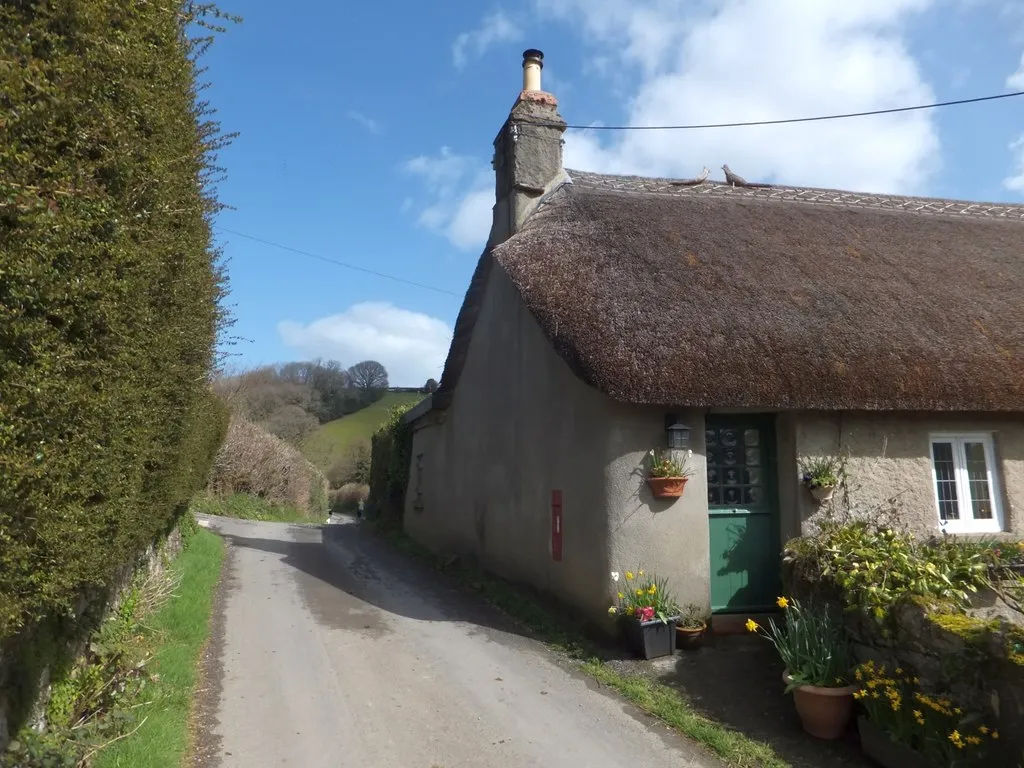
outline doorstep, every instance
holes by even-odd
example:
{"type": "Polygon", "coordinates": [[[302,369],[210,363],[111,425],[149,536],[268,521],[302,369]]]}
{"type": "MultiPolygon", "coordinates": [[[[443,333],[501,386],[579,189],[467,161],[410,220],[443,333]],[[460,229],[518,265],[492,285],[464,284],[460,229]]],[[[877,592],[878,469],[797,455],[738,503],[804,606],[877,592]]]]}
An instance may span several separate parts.
{"type": "Polygon", "coordinates": [[[715,635],[731,635],[747,633],[746,623],[749,618],[761,625],[767,625],[770,619],[778,619],[781,615],[780,611],[767,612],[735,613],[712,614],[710,631],[715,635]]]}

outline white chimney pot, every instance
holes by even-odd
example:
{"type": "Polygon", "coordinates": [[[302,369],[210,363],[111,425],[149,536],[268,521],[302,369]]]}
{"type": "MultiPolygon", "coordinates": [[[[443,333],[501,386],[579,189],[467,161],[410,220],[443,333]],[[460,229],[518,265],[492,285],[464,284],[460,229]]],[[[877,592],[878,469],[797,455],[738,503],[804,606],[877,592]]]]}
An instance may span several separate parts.
{"type": "Polygon", "coordinates": [[[529,49],[523,53],[523,91],[541,91],[541,72],[543,65],[543,53],[535,49],[529,49]]]}

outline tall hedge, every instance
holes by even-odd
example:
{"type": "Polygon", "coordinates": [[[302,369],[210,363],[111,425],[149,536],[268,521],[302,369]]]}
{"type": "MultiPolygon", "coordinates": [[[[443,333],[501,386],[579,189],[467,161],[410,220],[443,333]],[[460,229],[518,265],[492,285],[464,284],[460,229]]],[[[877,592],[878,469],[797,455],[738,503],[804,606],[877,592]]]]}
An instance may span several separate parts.
{"type": "Polygon", "coordinates": [[[115,570],[173,524],[195,489],[201,487],[226,425],[226,414],[208,390],[216,337],[225,320],[218,305],[225,288],[211,240],[210,221],[218,206],[209,184],[215,153],[223,139],[197,99],[195,45],[187,36],[197,18],[212,11],[181,0],[5,0],[0,3],[0,641],[22,626],[70,607],[84,588],[103,584],[115,570]]]}

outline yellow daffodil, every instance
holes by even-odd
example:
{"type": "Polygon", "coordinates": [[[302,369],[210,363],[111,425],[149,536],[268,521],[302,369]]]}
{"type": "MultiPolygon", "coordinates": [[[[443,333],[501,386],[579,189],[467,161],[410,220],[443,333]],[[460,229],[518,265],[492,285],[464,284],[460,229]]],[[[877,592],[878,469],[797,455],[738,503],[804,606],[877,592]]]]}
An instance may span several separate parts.
{"type": "Polygon", "coordinates": [[[779,608],[785,609],[789,607],[789,602],[787,598],[783,596],[779,596],[776,602],[779,608]]]}
{"type": "Polygon", "coordinates": [[[988,734],[990,729],[987,726],[983,725],[979,727],[979,732],[984,735],[988,734]]]}
{"type": "Polygon", "coordinates": [[[637,589],[636,588],[635,593],[638,596],[642,596],[644,593],[645,592],[641,589],[637,589]]]}
{"type": "Polygon", "coordinates": [[[993,730],[991,734],[991,738],[995,740],[999,740],[999,735],[998,731],[993,730]]]}
{"type": "Polygon", "coordinates": [[[755,632],[759,627],[758,623],[752,619],[748,619],[745,625],[746,629],[750,632],[755,632]]]}
{"type": "Polygon", "coordinates": [[[617,609],[615,606],[611,606],[608,610],[609,615],[613,615],[617,613],[617,609]]]}
{"type": "Polygon", "coordinates": [[[971,735],[966,737],[967,743],[973,745],[979,745],[983,742],[979,737],[971,735]]]}
{"type": "Polygon", "coordinates": [[[915,718],[921,718],[923,717],[923,713],[919,710],[913,710],[912,713],[915,718]]]}
{"type": "Polygon", "coordinates": [[[649,595],[653,595],[657,593],[657,588],[656,586],[652,584],[647,591],[649,595]]]}
{"type": "Polygon", "coordinates": [[[626,571],[625,576],[626,580],[633,580],[634,578],[634,573],[630,571],[626,571]]]}
{"type": "Polygon", "coordinates": [[[624,599],[625,597],[624,593],[620,592],[618,592],[617,595],[620,600],[624,599]]]}
{"type": "Polygon", "coordinates": [[[638,576],[641,577],[642,577],[645,575],[645,571],[642,569],[641,568],[638,572],[638,576]]]}
{"type": "Polygon", "coordinates": [[[953,745],[959,749],[963,749],[964,743],[961,735],[958,730],[954,730],[949,734],[948,738],[953,745]]]}

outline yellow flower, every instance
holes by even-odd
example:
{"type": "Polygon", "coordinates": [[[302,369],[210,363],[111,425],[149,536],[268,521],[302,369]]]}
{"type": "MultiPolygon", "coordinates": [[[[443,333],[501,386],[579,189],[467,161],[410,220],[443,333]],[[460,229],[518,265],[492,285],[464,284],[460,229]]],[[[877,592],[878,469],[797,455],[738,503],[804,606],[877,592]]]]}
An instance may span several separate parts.
{"type": "Polygon", "coordinates": [[[613,615],[617,613],[617,609],[615,606],[611,606],[608,610],[609,615],[613,615]]]}
{"type": "Polygon", "coordinates": [[[787,598],[783,596],[779,596],[776,602],[779,608],[785,609],[789,607],[789,602],[787,598]]]}
{"type": "Polygon", "coordinates": [[[642,596],[644,593],[642,589],[637,589],[636,588],[635,593],[637,596],[642,596]]]}
{"type": "Polygon", "coordinates": [[[625,596],[622,592],[618,592],[617,595],[620,600],[624,599],[625,597],[625,596]]]}
{"type": "Polygon", "coordinates": [[[633,580],[634,576],[633,572],[629,571],[628,570],[625,574],[625,578],[628,580],[633,580]]]}
{"type": "Polygon", "coordinates": [[[857,700],[859,700],[865,697],[868,692],[862,689],[853,693],[853,697],[857,700]]]}
{"type": "Polygon", "coordinates": [[[876,690],[872,692],[872,698],[878,699],[880,696],[877,690],[876,690]]]}
{"type": "Polygon", "coordinates": [[[958,730],[954,730],[949,734],[948,738],[953,744],[958,746],[962,746],[962,740],[961,735],[958,730]]]}
{"type": "Polygon", "coordinates": [[[998,731],[993,730],[991,734],[991,738],[995,740],[999,740],[999,735],[998,731]]]}
{"type": "Polygon", "coordinates": [[[987,726],[983,725],[979,727],[979,732],[984,735],[988,734],[990,729],[987,726]]]}
{"type": "Polygon", "coordinates": [[[983,741],[979,737],[971,735],[966,737],[967,743],[973,745],[979,745],[983,741]]]}
{"type": "Polygon", "coordinates": [[[653,595],[656,594],[657,590],[657,586],[652,584],[647,591],[649,595],[653,595]]]}
{"type": "Polygon", "coordinates": [[[746,629],[750,632],[755,632],[759,627],[758,623],[752,619],[748,619],[745,625],[746,629]]]}
{"type": "Polygon", "coordinates": [[[913,709],[912,714],[915,718],[919,719],[923,717],[923,713],[919,710],[914,710],[913,709]]]}
{"type": "Polygon", "coordinates": [[[859,667],[855,672],[855,678],[857,681],[861,681],[863,679],[863,675],[862,671],[859,667]]]}
{"type": "Polygon", "coordinates": [[[638,576],[642,577],[645,575],[645,571],[642,569],[641,568],[638,572],[638,576]]]}

